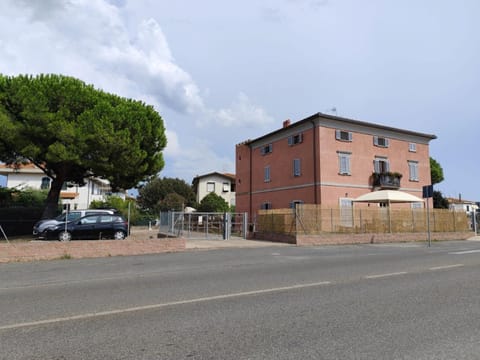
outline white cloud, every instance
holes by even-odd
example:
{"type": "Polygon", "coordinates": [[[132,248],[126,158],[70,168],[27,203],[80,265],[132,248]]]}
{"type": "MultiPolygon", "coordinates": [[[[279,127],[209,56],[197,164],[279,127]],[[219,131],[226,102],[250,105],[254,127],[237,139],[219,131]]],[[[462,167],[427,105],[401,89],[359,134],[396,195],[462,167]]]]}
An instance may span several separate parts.
{"type": "Polygon", "coordinates": [[[173,131],[171,131],[167,129],[166,132],[167,141],[167,145],[164,151],[164,155],[174,157],[180,154],[181,154],[181,150],[179,142],[177,133],[173,131]]]}
{"type": "Polygon", "coordinates": [[[208,116],[209,118],[207,122],[212,121],[215,123],[224,127],[264,127],[273,123],[274,119],[261,107],[255,104],[249,99],[247,95],[242,92],[238,94],[236,99],[229,107],[216,110],[209,111],[208,116]]]}
{"type": "MultiPolygon", "coordinates": [[[[23,0],[19,1],[10,0],[0,15],[0,70],[12,76],[21,73],[35,74],[40,73],[60,73],[77,77],[102,89],[124,96],[142,100],[153,105],[161,114],[167,126],[168,145],[163,153],[173,164],[166,164],[173,172],[172,176],[189,175],[209,171],[234,171],[234,162],[231,155],[217,155],[233,153],[233,145],[222,143],[230,149],[221,149],[219,143],[210,140],[219,136],[219,132],[211,132],[206,125],[214,125],[216,129],[253,127],[262,128],[272,123],[273,119],[262,107],[255,103],[242,91],[230,105],[217,109],[206,104],[202,95],[209,96],[209,89],[200,90],[190,74],[176,62],[164,32],[156,19],[131,16],[134,6],[122,0],[50,0],[39,2],[23,0]],[[164,112],[173,115],[166,118],[164,112]],[[199,136],[201,143],[194,138],[199,136]]],[[[225,133],[223,138],[228,138],[232,133],[225,133]]]]}
{"type": "Polygon", "coordinates": [[[233,159],[231,157],[224,155],[220,155],[215,151],[213,149],[212,143],[200,139],[198,139],[189,144],[189,147],[182,147],[176,161],[171,161],[169,167],[178,176],[187,179],[192,179],[194,176],[216,171],[221,172],[234,172],[235,166],[233,159]]]}
{"type": "MultiPolygon", "coordinates": [[[[69,1],[49,0],[44,8],[35,2],[24,1],[9,9],[13,14],[9,18],[2,33],[6,32],[11,24],[20,37],[2,41],[0,51],[12,60],[18,60],[19,64],[12,72],[23,72],[32,73],[45,72],[66,73],[83,79],[107,90],[127,96],[135,96],[137,91],[154,96],[163,104],[181,113],[192,113],[204,107],[198,88],[188,73],[176,65],[161,27],[154,19],[146,19],[137,24],[133,32],[128,28],[121,9],[102,0],[73,0],[69,1]],[[33,56],[37,59],[31,62],[33,56]]],[[[1,68],[12,68],[6,64],[1,68]]],[[[5,34],[1,39],[9,39],[5,34]]]]}

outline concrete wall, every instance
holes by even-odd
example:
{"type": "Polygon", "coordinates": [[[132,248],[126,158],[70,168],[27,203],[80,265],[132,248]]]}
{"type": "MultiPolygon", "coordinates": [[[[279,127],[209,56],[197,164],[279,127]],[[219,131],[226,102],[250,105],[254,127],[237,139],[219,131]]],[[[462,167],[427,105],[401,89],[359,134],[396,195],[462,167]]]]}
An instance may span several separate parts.
{"type": "MultiPolygon", "coordinates": [[[[250,237],[257,240],[263,240],[296,244],[298,246],[336,245],[357,244],[389,243],[400,242],[427,242],[427,233],[386,233],[378,234],[374,233],[368,234],[333,234],[311,235],[292,235],[273,233],[255,233],[250,237]]],[[[465,240],[476,235],[474,232],[439,232],[437,233],[431,233],[431,241],[465,240]]]]}

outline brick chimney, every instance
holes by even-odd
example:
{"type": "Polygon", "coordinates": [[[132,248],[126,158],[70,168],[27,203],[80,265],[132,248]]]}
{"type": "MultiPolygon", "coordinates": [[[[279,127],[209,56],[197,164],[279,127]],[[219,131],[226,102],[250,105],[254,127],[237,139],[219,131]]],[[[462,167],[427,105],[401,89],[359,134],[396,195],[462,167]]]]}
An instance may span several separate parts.
{"type": "Polygon", "coordinates": [[[285,119],[287,120],[283,121],[283,128],[288,128],[286,127],[290,126],[291,122],[290,119],[285,119]]]}

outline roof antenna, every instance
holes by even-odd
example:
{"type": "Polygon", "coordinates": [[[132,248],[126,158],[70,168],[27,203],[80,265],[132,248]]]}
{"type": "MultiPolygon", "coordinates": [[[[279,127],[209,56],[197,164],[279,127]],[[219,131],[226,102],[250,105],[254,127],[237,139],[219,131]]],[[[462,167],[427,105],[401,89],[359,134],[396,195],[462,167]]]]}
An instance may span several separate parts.
{"type": "Polygon", "coordinates": [[[336,117],[337,115],[337,109],[334,105],[332,108],[329,108],[325,111],[331,113],[333,113],[336,117]]]}

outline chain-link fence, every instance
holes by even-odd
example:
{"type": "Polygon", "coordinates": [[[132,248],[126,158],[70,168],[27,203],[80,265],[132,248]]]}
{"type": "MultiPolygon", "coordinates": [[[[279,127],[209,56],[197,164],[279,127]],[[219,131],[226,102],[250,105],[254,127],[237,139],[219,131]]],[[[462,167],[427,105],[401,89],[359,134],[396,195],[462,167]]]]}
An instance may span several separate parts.
{"type": "Polygon", "coordinates": [[[171,236],[188,238],[193,239],[221,239],[225,240],[234,237],[246,238],[247,234],[247,217],[246,213],[209,213],[197,212],[189,213],[188,212],[162,212],[160,215],[160,232],[165,236],[171,236]]]}

